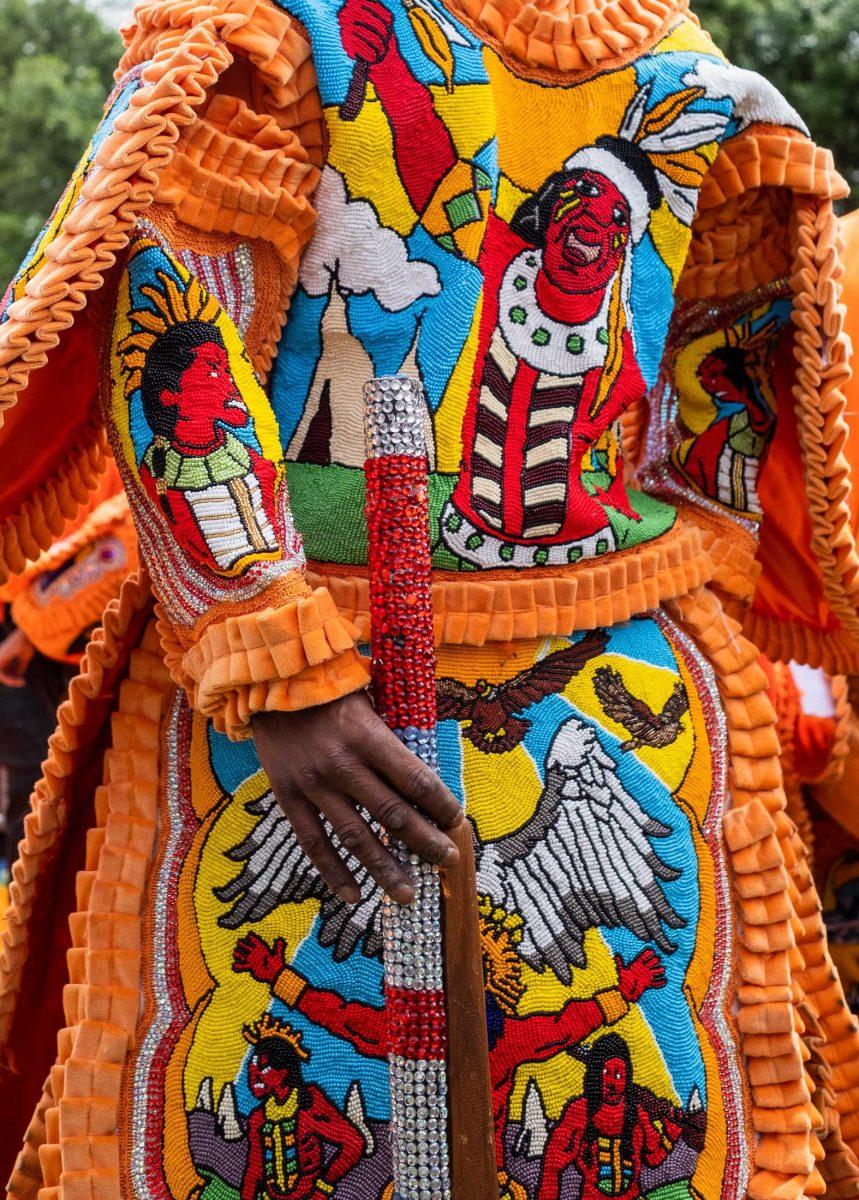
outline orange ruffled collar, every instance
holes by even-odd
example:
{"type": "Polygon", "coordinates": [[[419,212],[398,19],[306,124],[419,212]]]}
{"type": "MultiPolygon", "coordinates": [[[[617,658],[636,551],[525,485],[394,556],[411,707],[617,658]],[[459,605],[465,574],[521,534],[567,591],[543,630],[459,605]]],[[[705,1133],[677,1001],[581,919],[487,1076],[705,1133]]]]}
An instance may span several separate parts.
{"type": "Polygon", "coordinates": [[[462,17],[480,33],[497,46],[505,57],[512,58],[531,68],[566,72],[592,70],[609,59],[616,59],[657,40],[678,20],[688,13],[689,0],[444,0],[445,6],[458,17],[462,17]]]}

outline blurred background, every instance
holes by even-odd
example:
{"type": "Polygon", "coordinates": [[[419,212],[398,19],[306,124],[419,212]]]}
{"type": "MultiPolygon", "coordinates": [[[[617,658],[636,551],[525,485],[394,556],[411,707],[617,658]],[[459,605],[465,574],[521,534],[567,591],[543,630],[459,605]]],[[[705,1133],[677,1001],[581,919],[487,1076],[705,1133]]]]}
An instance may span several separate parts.
{"type": "MultiPolygon", "coordinates": [[[[121,48],[117,27],[129,17],[132,5],[121,0],[0,0],[0,279],[5,284],[48,215],[99,116],[121,48]]],[[[859,206],[859,0],[692,0],[695,13],[733,63],[764,73],[804,116],[816,141],[833,149],[839,169],[854,189],[844,208],[859,206]]]]}

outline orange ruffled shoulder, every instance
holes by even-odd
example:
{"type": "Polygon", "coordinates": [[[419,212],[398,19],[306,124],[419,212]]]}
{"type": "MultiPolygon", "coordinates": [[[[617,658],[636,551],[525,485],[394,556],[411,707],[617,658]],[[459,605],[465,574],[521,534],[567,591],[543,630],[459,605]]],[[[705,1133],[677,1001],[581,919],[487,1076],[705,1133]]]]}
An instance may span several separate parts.
{"type": "Polygon", "coordinates": [[[181,220],[271,241],[284,263],[279,317],[294,279],[294,241],[314,215],[305,194],[312,189],[322,146],[321,113],[307,38],[298,23],[268,0],[216,0],[203,4],[171,0],[142,6],[126,33],[127,49],[118,72],[119,81],[102,123],[32,254],[9,288],[0,337],[0,456],[22,467],[0,487],[0,582],[51,547],[95,487],[108,462],[105,434],[95,407],[99,364],[98,321],[77,316],[87,304],[111,302],[104,285],[137,220],[163,192],[181,220]],[[244,62],[256,110],[237,97],[212,91],[222,75],[237,62],[244,62]],[[232,161],[242,158],[242,181],[219,177],[218,162],[232,161]]]}
{"type": "Polygon", "coordinates": [[[735,571],[714,581],[742,611],[745,631],[769,658],[795,658],[840,674],[859,670],[859,550],[855,539],[859,502],[851,481],[849,404],[850,348],[842,300],[843,260],[841,231],[833,204],[849,190],[836,171],[831,156],[798,131],[757,124],[724,143],[702,187],[689,256],[677,290],[682,299],[712,303],[788,280],[792,297],[793,346],[773,367],[779,418],[776,437],[760,475],[759,492],[763,510],[753,590],[735,571]]]}

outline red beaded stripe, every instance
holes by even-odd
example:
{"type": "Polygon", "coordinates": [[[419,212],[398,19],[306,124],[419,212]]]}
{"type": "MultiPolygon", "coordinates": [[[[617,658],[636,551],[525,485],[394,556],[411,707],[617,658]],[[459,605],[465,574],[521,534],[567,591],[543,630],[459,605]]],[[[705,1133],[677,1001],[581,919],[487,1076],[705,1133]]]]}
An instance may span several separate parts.
{"type": "Polygon", "coordinates": [[[388,1021],[388,1053],[414,1059],[444,1061],[446,1048],[444,994],[440,991],[386,988],[386,1009],[388,1021]]]}
{"type": "Polygon", "coordinates": [[[367,491],[366,516],[368,531],[371,629],[375,698],[378,711],[392,729],[412,727],[431,729],[436,725],[435,664],[431,591],[432,574],[427,535],[428,522],[427,459],[401,455],[368,460],[365,466],[367,491]]]}

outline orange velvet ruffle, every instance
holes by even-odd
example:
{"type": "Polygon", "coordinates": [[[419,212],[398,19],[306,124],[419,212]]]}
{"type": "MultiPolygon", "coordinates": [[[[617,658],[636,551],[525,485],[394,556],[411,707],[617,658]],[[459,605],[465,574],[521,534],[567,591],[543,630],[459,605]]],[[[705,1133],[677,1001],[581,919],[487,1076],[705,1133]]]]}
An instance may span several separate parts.
{"type": "MultiPolygon", "coordinates": [[[[117,1135],[121,1077],[138,1018],[138,986],[143,938],[142,921],[144,889],[157,832],[158,775],[157,768],[163,710],[172,685],[162,662],[155,626],[151,622],[138,647],[133,650],[111,722],[113,735],[104,759],[104,782],[96,789],[94,821],[87,831],[84,863],[76,878],[76,901],[69,919],[72,942],[67,954],[68,981],[63,990],[63,1017],[57,1036],[57,1053],[8,1186],[14,1200],[33,1200],[62,1194],[65,1200],[121,1196],[117,1135]]],[[[92,657],[83,676],[74,717],[86,722],[88,681],[97,682],[99,668],[92,657]]],[[[0,992],[6,1013],[14,999],[16,977],[5,954],[0,969],[0,992]]],[[[29,899],[20,887],[12,911],[16,929],[24,932],[29,899]]],[[[126,603],[147,589],[127,590],[110,620],[119,630],[126,603]]],[[[55,797],[54,822],[64,821],[60,792],[55,797]]],[[[29,848],[29,832],[21,851],[29,848]]],[[[0,1016],[0,1041],[5,1032],[0,1016]]]]}
{"type": "Polygon", "coordinates": [[[758,652],[710,592],[704,590],[667,605],[713,665],[727,721],[732,806],[723,823],[732,867],[739,920],[739,976],[737,1026],[748,1065],[752,1124],[757,1136],[748,1193],[750,1200],[801,1200],[804,1196],[853,1194],[859,1179],[859,1026],[847,1007],[828,949],[820,905],[801,837],[786,810],[775,711],[767,694],[768,678],[758,660],[758,652]]]}
{"type": "Polygon", "coordinates": [[[775,439],[760,475],[759,490],[763,511],[757,567],[751,575],[724,578],[717,567],[713,582],[730,597],[752,608],[744,615],[744,629],[769,658],[797,658],[837,673],[859,670],[859,556],[855,538],[859,501],[850,484],[848,404],[844,393],[850,381],[849,346],[841,300],[841,239],[832,201],[845,194],[846,186],[834,170],[831,157],[799,134],[756,125],[724,144],[703,184],[689,257],[677,290],[683,298],[706,302],[746,293],[752,304],[756,290],[788,276],[793,297],[793,343],[777,355],[774,374],[780,415],[775,439]]]}
{"type": "Polygon", "coordinates": [[[449,0],[451,8],[507,59],[537,71],[587,71],[598,66],[605,69],[610,63],[654,43],[688,11],[688,0],[562,0],[548,4],[545,0],[449,0]]]}
{"type": "MultiPolygon", "coordinates": [[[[701,533],[695,526],[681,523],[655,541],[612,556],[609,562],[589,561],[551,574],[519,572],[512,580],[506,571],[481,571],[480,576],[434,571],[432,591],[436,645],[481,645],[490,642],[569,634],[577,630],[609,626],[660,606],[666,600],[683,594],[709,580],[713,568],[701,533]]],[[[343,617],[356,625],[360,639],[369,639],[369,588],[366,574],[358,574],[354,567],[338,569],[327,563],[310,563],[307,576],[310,585],[326,587],[343,617]]]]}
{"type": "Polygon", "coordinates": [[[366,686],[371,679],[367,665],[355,648],[357,629],[340,615],[331,596],[322,588],[306,592],[289,601],[266,607],[263,593],[262,607],[209,622],[191,645],[184,647],[158,607],[159,625],[166,662],[174,680],[185,689],[193,706],[213,719],[216,728],[235,740],[251,738],[250,721],[254,714],[270,711],[290,711],[324,703],[366,686]]]}

